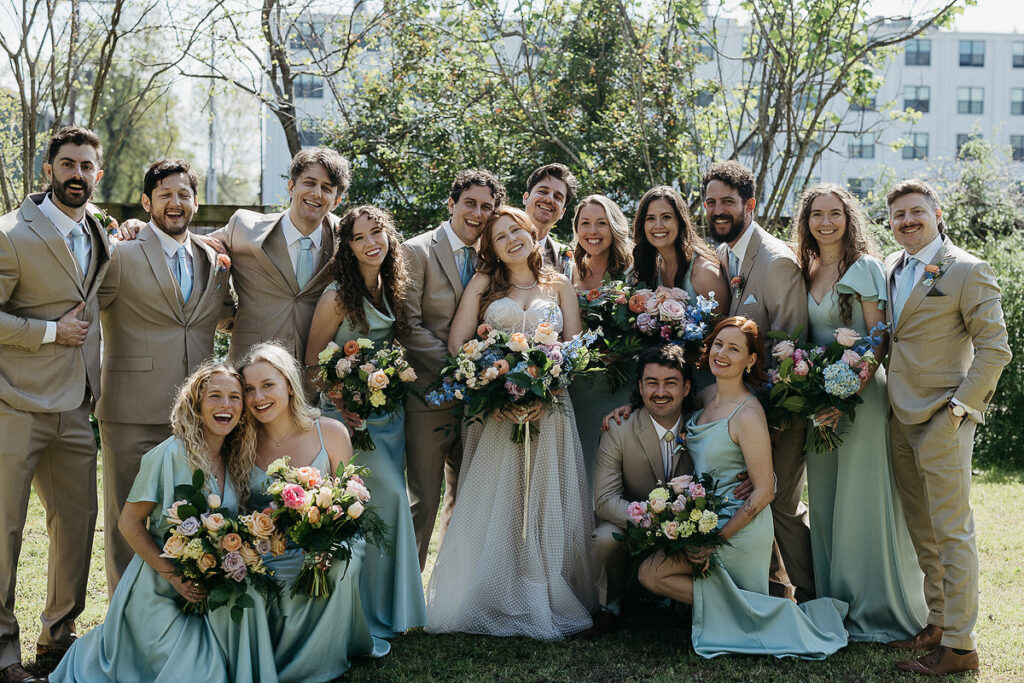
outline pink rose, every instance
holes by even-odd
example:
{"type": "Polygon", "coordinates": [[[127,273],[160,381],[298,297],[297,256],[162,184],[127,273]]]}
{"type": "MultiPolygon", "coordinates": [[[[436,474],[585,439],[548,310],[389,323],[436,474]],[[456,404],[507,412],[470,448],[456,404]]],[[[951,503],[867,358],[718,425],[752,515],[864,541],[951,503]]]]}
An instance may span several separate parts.
{"type": "Polygon", "coordinates": [[[805,376],[809,373],[810,367],[808,363],[804,360],[800,360],[800,361],[796,363],[793,369],[793,373],[798,376],[805,376]]]}
{"type": "Polygon", "coordinates": [[[628,504],[627,513],[630,518],[634,523],[639,524],[646,512],[646,507],[645,503],[639,502],[632,502],[628,504]]]}
{"type": "Polygon", "coordinates": [[[614,300],[615,305],[623,305],[627,304],[627,296],[623,293],[619,293],[614,300]]]}
{"type": "Polygon", "coordinates": [[[706,492],[704,486],[698,483],[693,483],[695,484],[691,484],[689,491],[689,495],[691,499],[702,498],[706,496],[706,492]]]}
{"type": "Polygon", "coordinates": [[[780,362],[786,359],[794,356],[795,346],[793,342],[789,340],[784,340],[776,343],[773,348],[772,354],[775,359],[780,362]]]}
{"type": "Polygon", "coordinates": [[[300,509],[306,506],[309,495],[303,487],[296,484],[286,484],[281,494],[284,503],[287,508],[294,509],[300,509]]]}
{"type": "Polygon", "coordinates": [[[835,331],[836,341],[841,345],[850,348],[860,340],[860,336],[855,331],[848,328],[839,328],[835,331]]]}
{"type": "Polygon", "coordinates": [[[296,477],[299,481],[308,486],[318,486],[321,482],[321,475],[318,469],[310,466],[301,467],[296,469],[296,477]]]}
{"type": "Polygon", "coordinates": [[[791,356],[795,364],[796,363],[801,361],[806,358],[806,352],[803,350],[798,348],[793,351],[791,356]]]}
{"type": "Polygon", "coordinates": [[[683,475],[671,479],[668,483],[676,495],[682,495],[691,484],[693,481],[693,477],[689,475],[683,475]]]}
{"type": "Polygon", "coordinates": [[[669,299],[661,303],[658,308],[658,311],[662,320],[680,321],[686,316],[686,308],[684,304],[679,301],[673,299],[669,299]]]}
{"type": "Polygon", "coordinates": [[[667,505],[666,500],[661,498],[654,498],[649,501],[649,505],[652,511],[656,513],[660,513],[664,511],[667,505]]]}
{"type": "Polygon", "coordinates": [[[366,501],[370,499],[370,494],[366,487],[361,483],[350,479],[346,487],[346,493],[353,495],[360,501],[366,501]]]}
{"type": "Polygon", "coordinates": [[[871,374],[871,365],[865,362],[861,367],[858,376],[861,381],[866,381],[870,378],[871,374]]]}
{"type": "Polygon", "coordinates": [[[849,348],[842,354],[841,361],[843,362],[852,368],[855,368],[861,361],[861,355],[849,348]]]}
{"type": "Polygon", "coordinates": [[[650,515],[644,514],[640,522],[640,527],[646,529],[652,527],[653,521],[650,515]]]}
{"type": "Polygon", "coordinates": [[[679,523],[676,521],[670,521],[662,525],[662,531],[665,537],[671,540],[674,540],[678,538],[678,531],[679,523]]]}

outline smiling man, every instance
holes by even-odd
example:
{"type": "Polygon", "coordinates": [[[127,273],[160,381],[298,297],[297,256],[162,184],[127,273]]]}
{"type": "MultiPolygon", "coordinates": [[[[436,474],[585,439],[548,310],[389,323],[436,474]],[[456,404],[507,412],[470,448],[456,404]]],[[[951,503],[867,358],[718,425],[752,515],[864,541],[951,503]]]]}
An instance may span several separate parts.
{"type": "Polygon", "coordinates": [[[578,191],[578,182],[567,166],[558,163],[550,163],[535,169],[530,175],[527,181],[527,188],[523,195],[524,209],[537,229],[539,246],[545,264],[568,276],[571,274],[571,259],[564,257],[566,246],[553,239],[550,235],[551,229],[562,217],[578,191]]]}
{"type": "MultiPolygon", "coordinates": [[[[439,370],[445,366],[449,332],[460,298],[475,270],[476,250],[484,224],[495,208],[507,199],[507,192],[498,178],[486,170],[467,169],[459,172],[454,179],[447,204],[450,219],[433,228],[402,243],[409,276],[406,286],[406,311],[407,331],[400,340],[407,348],[409,361],[418,375],[416,386],[421,392],[439,379],[439,370]]],[[[442,538],[454,506],[461,454],[461,419],[453,413],[454,405],[428,406],[419,397],[411,396],[406,400],[406,435],[407,485],[419,554],[420,568],[424,568],[439,503],[442,479],[445,483],[444,505],[441,518],[442,538]]]]}
{"type": "Polygon", "coordinates": [[[895,648],[932,650],[924,656],[898,663],[897,668],[918,674],[939,675],[977,669],[979,665],[973,630],[978,613],[978,557],[970,499],[971,467],[974,433],[992,398],[1003,367],[1011,358],[997,281],[989,264],[955,246],[945,234],[938,194],[928,183],[914,179],[900,182],[889,191],[887,201],[894,238],[904,249],[890,254],[885,263],[892,305],[886,313],[893,332],[887,384],[892,411],[890,422],[893,468],[909,529],[925,579],[925,596],[930,610],[925,628],[913,639],[889,643],[895,648]]]}
{"type": "Polygon", "coordinates": [[[684,407],[691,388],[691,371],[685,362],[682,347],[674,345],[661,345],[645,349],[638,357],[637,368],[638,383],[633,403],[635,410],[622,424],[613,423],[601,439],[598,449],[594,483],[595,509],[599,522],[592,536],[593,571],[602,612],[594,617],[595,625],[587,635],[596,637],[616,624],[619,598],[626,586],[629,555],[624,543],[614,538],[615,534],[624,534],[628,520],[627,508],[631,501],[644,500],[659,482],[665,483],[678,476],[693,474],[693,463],[683,444],[680,433],[685,434],[684,407]]]}
{"type": "Polygon", "coordinates": [[[100,396],[98,306],[96,293],[110,262],[108,238],[95,216],[98,210],[88,202],[101,175],[102,145],[94,132],[78,127],[65,127],[51,137],[43,170],[52,187],[48,192],[28,195],[19,209],[0,218],[0,470],[3,474],[3,491],[0,497],[0,681],[39,681],[22,668],[18,627],[14,611],[16,574],[31,485],[35,489],[46,512],[50,542],[47,593],[37,651],[40,656],[60,656],[75,638],[75,620],[84,608],[97,504],[96,495],[96,449],[89,418],[91,400],[100,396]]]}
{"type": "Polygon", "coordinates": [[[189,227],[198,205],[198,176],[186,160],[164,160],[154,163],[145,174],[141,202],[151,221],[139,231],[136,240],[119,243],[99,291],[104,348],[102,364],[103,393],[96,406],[104,459],[104,521],[107,586],[111,596],[134,553],[118,530],[120,514],[139,468],[142,456],[171,435],[170,414],[177,388],[198,365],[213,354],[215,332],[219,323],[229,323],[233,314],[227,270],[220,265],[215,251],[192,234],[189,227]]]}

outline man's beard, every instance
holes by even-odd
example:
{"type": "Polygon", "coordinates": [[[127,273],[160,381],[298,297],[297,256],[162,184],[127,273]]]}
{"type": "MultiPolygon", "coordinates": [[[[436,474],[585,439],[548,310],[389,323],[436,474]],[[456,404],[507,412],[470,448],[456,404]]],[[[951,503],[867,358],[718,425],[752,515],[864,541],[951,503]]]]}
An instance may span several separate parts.
{"type": "Polygon", "coordinates": [[[168,226],[164,224],[165,222],[161,216],[161,218],[151,215],[151,219],[154,225],[163,232],[171,237],[175,237],[184,233],[187,231],[190,225],[191,219],[187,220],[183,226],[179,227],[168,226]]]}
{"type": "Polygon", "coordinates": [[[84,180],[76,179],[72,179],[62,183],[54,178],[51,189],[54,196],[62,205],[72,208],[79,208],[85,205],[91,197],[93,188],[88,185],[84,180]],[[73,184],[80,185],[84,190],[79,198],[72,197],[67,194],[66,189],[69,184],[73,184]]]}
{"type": "Polygon", "coordinates": [[[709,232],[713,240],[718,244],[729,243],[736,239],[743,232],[745,225],[742,217],[738,220],[728,214],[720,214],[713,217],[708,216],[709,232]],[[722,217],[727,217],[733,222],[725,234],[719,234],[713,222],[722,217]]]}

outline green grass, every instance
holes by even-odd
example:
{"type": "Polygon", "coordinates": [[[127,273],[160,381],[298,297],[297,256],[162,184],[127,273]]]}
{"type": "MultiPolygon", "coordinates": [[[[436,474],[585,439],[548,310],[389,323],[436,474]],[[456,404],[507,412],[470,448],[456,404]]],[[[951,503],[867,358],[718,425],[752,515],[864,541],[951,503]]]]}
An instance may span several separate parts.
{"type": "MultiPolygon", "coordinates": [[[[620,630],[593,641],[573,639],[558,643],[544,643],[521,638],[499,638],[476,636],[433,636],[416,631],[394,640],[392,653],[380,661],[358,660],[346,678],[364,681],[417,681],[421,680],[478,681],[505,680],[528,681],[550,680],[571,681],[612,680],[635,681],[869,681],[914,680],[895,671],[892,665],[905,655],[879,645],[854,644],[822,662],[731,655],[707,661],[696,656],[689,645],[689,622],[671,612],[656,612],[631,616],[620,630]]],[[[1024,679],[1024,531],[1024,475],[1016,473],[984,473],[975,477],[972,496],[975,509],[981,567],[981,601],[977,630],[982,670],[970,679],[980,681],[1018,681],[1024,679]]],[[[44,602],[47,540],[43,510],[33,495],[19,570],[16,611],[22,630],[22,645],[27,663],[33,660],[39,625],[38,616],[44,602]]],[[[87,609],[77,623],[82,633],[102,621],[106,605],[101,513],[95,537],[87,609]]],[[[436,553],[436,537],[431,549],[431,564],[436,553]]],[[[947,679],[963,681],[963,676],[947,679]]]]}

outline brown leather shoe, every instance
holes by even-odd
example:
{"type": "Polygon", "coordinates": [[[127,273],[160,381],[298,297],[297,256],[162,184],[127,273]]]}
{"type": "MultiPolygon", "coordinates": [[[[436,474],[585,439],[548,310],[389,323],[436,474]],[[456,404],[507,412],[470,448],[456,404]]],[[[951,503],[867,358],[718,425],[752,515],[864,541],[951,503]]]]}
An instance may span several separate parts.
{"type": "Polygon", "coordinates": [[[940,644],[944,630],[932,624],[928,624],[915,636],[911,639],[905,640],[889,641],[887,645],[894,648],[903,649],[927,650],[936,647],[940,644]]]}
{"type": "Polygon", "coordinates": [[[588,640],[593,640],[618,629],[621,624],[621,620],[619,616],[607,610],[602,609],[593,616],[593,623],[591,627],[578,634],[581,638],[588,640]]]}
{"type": "Polygon", "coordinates": [[[899,670],[925,675],[945,675],[960,672],[977,670],[979,666],[979,661],[976,649],[959,656],[950,648],[941,645],[931,652],[919,658],[900,662],[895,665],[899,670]]]}
{"type": "Polygon", "coordinates": [[[48,680],[46,676],[35,676],[24,669],[21,663],[16,663],[7,667],[0,671],[0,683],[47,683],[48,680]]]}

